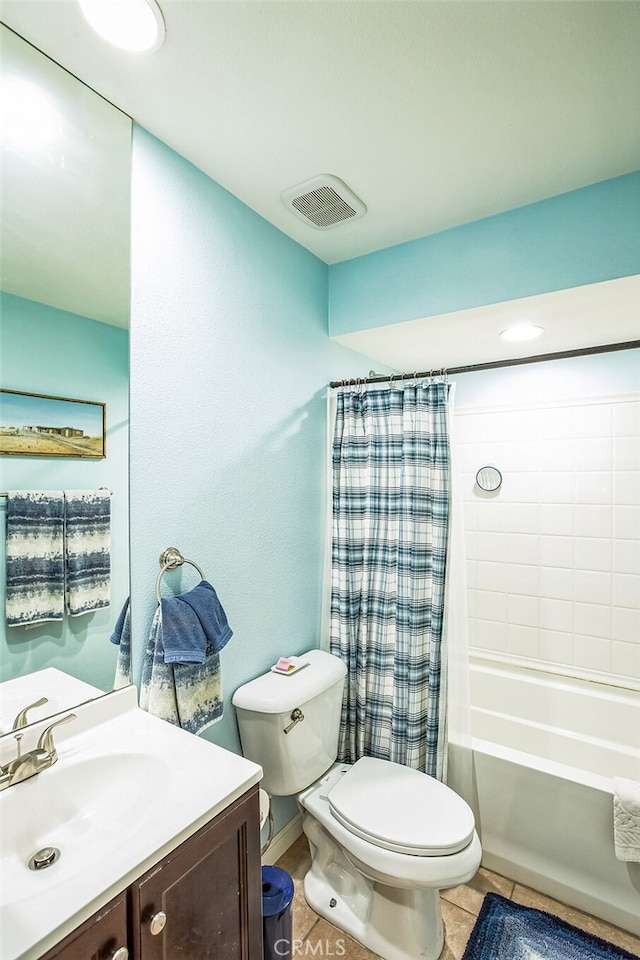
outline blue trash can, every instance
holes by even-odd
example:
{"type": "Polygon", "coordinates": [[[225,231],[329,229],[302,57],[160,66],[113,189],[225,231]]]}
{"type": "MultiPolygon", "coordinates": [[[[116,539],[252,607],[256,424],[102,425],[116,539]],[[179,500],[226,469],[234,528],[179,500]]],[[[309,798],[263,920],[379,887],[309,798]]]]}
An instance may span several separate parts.
{"type": "Polygon", "coordinates": [[[294,892],[293,880],[287,872],[275,866],[262,866],[262,899],[264,960],[292,960],[292,903],[294,892]]]}

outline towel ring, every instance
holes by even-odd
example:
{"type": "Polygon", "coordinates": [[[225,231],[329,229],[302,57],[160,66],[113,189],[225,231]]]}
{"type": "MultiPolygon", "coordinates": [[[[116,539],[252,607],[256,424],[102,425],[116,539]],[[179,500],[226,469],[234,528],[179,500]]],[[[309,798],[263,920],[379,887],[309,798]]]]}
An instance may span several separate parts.
{"type": "Polygon", "coordinates": [[[199,574],[202,580],[206,579],[201,569],[195,562],[183,557],[179,550],[173,546],[165,549],[159,558],[161,568],[156,581],[156,593],[158,604],[161,600],[160,589],[161,580],[166,570],[173,570],[186,563],[194,567],[199,574]]]}

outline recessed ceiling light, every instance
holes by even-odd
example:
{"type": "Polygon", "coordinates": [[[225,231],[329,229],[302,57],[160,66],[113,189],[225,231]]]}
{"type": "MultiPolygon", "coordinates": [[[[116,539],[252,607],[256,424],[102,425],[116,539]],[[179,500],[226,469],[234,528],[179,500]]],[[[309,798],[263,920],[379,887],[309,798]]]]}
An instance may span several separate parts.
{"type": "Polygon", "coordinates": [[[544,328],[540,326],[527,323],[519,323],[500,332],[500,337],[506,340],[514,342],[530,340],[539,336],[544,332],[544,328]]]}
{"type": "Polygon", "coordinates": [[[151,53],[157,50],[162,45],[165,34],[165,26],[161,11],[155,0],[79,0],[80,7],[85,17],[94,30],[106,41],[128,52],[151,53]]]}

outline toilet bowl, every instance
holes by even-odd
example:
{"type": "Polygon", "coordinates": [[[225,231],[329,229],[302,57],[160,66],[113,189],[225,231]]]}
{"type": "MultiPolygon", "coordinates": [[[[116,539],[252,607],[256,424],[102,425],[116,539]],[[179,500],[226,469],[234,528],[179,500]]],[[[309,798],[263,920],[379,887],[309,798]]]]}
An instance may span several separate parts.
{"type": "Polygon", "coordinates": [[[236,690],[234,698],[244,755],[262,765],[264,772],[263,788],[276,795],[296,795],[303,816],[302,825],[311,850],[311,865],[304,879],[305,898],[316,912],[386,960],[437,960],[443,947],[443,934],[439,890],[469,881],[480,865],[481,847],[470,806],[448,787],[426,774],[387,760],[364,757],[352,765],[336,762],[342,692],[346,670],[341,661],[326,652],[315,649],[302,656],[307,666],[295,676],[276,676],[272,671],[236,690]]]}
{"type": "Polygon", "coordinates": [[[305,897],[315,911],[387,960],[437,960],[444,944],[439,895],[440,889],[468,882],[480,866],[481,848],[469,806],[446,786],[424,774],[387,761],[364,758],[352,766],[337,764],[319,781],[297,797],[303,811],[303,828],[312,849],[312,865],[304,880],[305,897]]]}
{"type": "Polygon", "coordinates": [[[469,870],[477,871],[477,849],[473,814],[466,802],[441,782],[407,767],[381,759],[361,758],[355,765],[337,764],[318,782],[298,796],[298,802],[344,847],[347,858],[358,861],[358,868],[371,879],[403,887],[423,886],[440,888],[458,885],[468,879],[469,870]]]}

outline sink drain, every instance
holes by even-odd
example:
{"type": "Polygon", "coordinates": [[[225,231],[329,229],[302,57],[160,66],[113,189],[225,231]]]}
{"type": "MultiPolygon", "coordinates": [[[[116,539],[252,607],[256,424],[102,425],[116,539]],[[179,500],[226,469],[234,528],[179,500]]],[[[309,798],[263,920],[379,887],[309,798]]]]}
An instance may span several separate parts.
{"type": "Polygon", "coordinates": [[[60,858],[61,854],[59,849],[51,846],[47,846],[40,849],[28,860],[28,867],[35,871],[44,869],[50,866],[60,858]]]}

